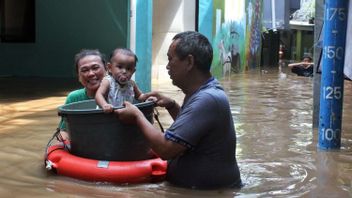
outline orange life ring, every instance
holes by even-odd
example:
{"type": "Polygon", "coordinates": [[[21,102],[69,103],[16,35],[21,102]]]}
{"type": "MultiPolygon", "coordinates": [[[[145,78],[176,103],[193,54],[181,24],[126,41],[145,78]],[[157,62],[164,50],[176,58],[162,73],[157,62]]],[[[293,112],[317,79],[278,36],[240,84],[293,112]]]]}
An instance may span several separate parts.
{"type": "Polygon", "coordinates": [[[66,150],[63,145],[53,145],[48,148],[47,157],[45,163],[47,169],[52,170],[58,174],[74,178],[90,181],[120,183],[137,183],[158,182],[165,179],[167,166],[167,162],[159,158],[137,161],[102,161],[84,158],[73,155],[66,150]]]}

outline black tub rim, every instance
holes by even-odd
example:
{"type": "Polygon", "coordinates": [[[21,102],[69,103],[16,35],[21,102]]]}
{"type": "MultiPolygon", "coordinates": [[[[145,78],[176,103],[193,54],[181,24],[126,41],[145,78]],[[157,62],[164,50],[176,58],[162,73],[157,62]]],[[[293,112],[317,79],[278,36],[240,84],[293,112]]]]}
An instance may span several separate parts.
{"type": "MultiPolygon", "coordinates": [[[[104,113],[103,109],[99,108],[99,109],[94,108],[84,109],[64,109],[70,106],[77,105],[77,104],[93,102],[96,103],[95,100],[96,99],[88,99],[90,100],[86,100],[75,102],[73,102],[68,104],[62,105],[58,107],[58,114],[61,115],[65,115],[84,114],[97,114],[104,113]]],[[[134,105],[140,109],[141,108],[151,106],[155,106],[155,102],[153,101],[146,101],[142,102],[132,104],[134,105]]],[[[117,106],[119,107],[114,107],[114,109],[120,109],[125,107],[123,106],[117,106]]]]}

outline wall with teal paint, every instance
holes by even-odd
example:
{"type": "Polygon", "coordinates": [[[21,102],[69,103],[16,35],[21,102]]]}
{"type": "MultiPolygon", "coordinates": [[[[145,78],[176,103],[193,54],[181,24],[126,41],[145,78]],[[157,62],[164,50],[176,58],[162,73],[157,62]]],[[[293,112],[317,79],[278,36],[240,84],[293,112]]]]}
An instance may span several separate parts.
{"type": "Polygon", "coordinates": [[[213,22],[214,24],[213,17],[213,0],[199,0],[199,8],[198,27],[198,31],[204,35],[208,38],[211,43],[213,39],[213,22]]]}
{"type": "Polygon", "coordinates": [[[216,10],[218,9],[222,10],[221,15],[221,20],[219,21],[225,21],[224,15],[225,5],[225,1],[223,0],[213,0],[213,8],[212,13],[213,11],[212,19],[213,23],[212,24],[212,34],[215,35],[216,35],[216,10]]]}
{"type": "Polygon", "coordinates": [[[75,75],[73,67],[73,55],[83,48],[90,48],[99,49],[108,56],[115,47],[127,47],[129,43],[128,37],[129,33],[128,23],[129,15],[129,0],[102,0],[98,1],[94,0],[87,0],[83,1],[77,0],[62,0],[58,1],[50,0],[37,0],[35,8],[36,10],[36,39],[34,43],[0,43],[0,76],[29,76],[52,77],[71,77],[75,75]]]}
{"type": "MultiPolygon", "coordinates": [[[[246,0],[214,0],[214,9],[220,10],[221,14],[221,23],[217,30],[214,30],[214,38],[213,42],[214,56],[212,66],[212,72],[215,76],[220,77],[228,74],[232,72],[238,73],[243,71],[243,65],[245,57],[246,24],[246,20],[245,9],[244,5],[246,0]]],[[[216,16],[214,16],[214,21],[217,21],[216,16]]]]}
{"type": "Polygon", "coordinates": [[[136,9],[136,54],[139,60],[137,66],[135,74],[136,83],[143,92],[147,92],[151,90],[151,78],[152,56],[152,24],[153,4],[153,0],[137,0],[136,9]]]}
{"type": "MultiPolygon", "coordinates": [[[[218,30],[213,30],[213,41],[214,56],[212,66],[212,74],[218,77],[224,76],[233,72],[240,73],[249,69],[258,68],[260,65],[261,41],[262,21],[262,4],[261,0],[214,0],[214,12],[218,9],[221,11],[221,24],[218,30]]],[[[213,29],[215,28],[216,17],[216,13],[213,16],[213,29]]]]}

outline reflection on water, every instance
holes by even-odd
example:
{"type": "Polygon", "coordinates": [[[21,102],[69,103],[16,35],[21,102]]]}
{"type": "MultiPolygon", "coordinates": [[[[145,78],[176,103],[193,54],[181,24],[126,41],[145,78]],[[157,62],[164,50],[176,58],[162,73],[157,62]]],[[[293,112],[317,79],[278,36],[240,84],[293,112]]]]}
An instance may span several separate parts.
{"type": "MultiPolygon", "coordinates": [[[[244,186],[241,190],[229,190],[201,191],[184,189],[171,186],[166,182],[154,184],[121,185],[87,182],[56,175],[46,172],[43,165],[43,155],[46,144],[54,132],[58,122],[57,107],[62,104],[68,91],[75,89],[78,85],[75,80],[47,79],[22,79],[0,78],[0,182],[0,196],[5,197],[116,197],[177,197],[181,196],[194,197],[214,196],[221,197],[245,197],[249,196],[260,197],[285,197],[289,196],[300,197],[352,197],[352,125],[349,121],[352,115],[352,83],[345,80],[345,91],[342,142],[342,147],[340,151],[328,152],[317,150],[317,130],[312,128],[312,78],[299,77],[273,70],[259,72],[250,72],[246,74],[236,74],[223,80],[222,83],[229,96],[237,134],[237,156],[244,186]]],[[[168,80],[161,80],[153,83],[153,90],[159,90],[181,102],[183,95],[180,90],[170,85],[168,80]]],[[[172,120],[163,109],[159,109],[161,122],[166,128],[171,124],[172,120]]]]}

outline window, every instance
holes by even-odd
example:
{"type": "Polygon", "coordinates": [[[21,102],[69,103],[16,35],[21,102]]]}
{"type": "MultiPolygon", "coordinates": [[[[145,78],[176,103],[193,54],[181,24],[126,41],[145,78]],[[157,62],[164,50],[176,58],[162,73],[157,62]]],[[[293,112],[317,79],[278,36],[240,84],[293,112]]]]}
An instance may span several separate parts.
{"type": "Polygon", "coordinates": [[[0,42],[5,42],[10,43],[17,42],[15,43],[22,42],[35,42],[35,0],[0,0],[0,42]]]}

